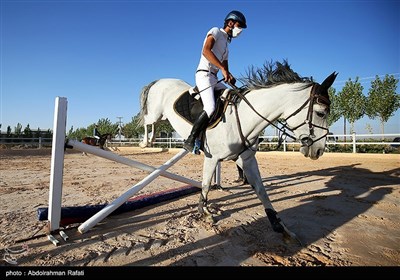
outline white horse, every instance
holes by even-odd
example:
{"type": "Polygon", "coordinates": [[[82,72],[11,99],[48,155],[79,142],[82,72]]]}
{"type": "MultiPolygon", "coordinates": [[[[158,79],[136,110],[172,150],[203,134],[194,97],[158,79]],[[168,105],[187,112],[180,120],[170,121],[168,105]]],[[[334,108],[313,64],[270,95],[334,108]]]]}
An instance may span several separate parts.
{"type": "MultiPolygon", "coordinates": [[[[264,69],[252,70],[248,77],[240,79],[245,85],[241,92],[237,92],[238,98],[231,100],[224,111],[222,120],[206,130],[203,136],[203,144],[201,149],[204,154],[202,189],[198,208],[200,213],[212,220],[212,215],[207,206],[207,198],[213,176],[219,161],[234,160],[244,171],[250,184],[261,201],[274,231],[297,239],[296,235],[288,230],[274,209],[263,185],[255,155],[257,148],[260,132],[277,120],[284,126],[280,130],[284,135],[300,141],[302,145],[300,151],[304,156],[316,160],[324,153],[326,138],[328,131],[327,119],[330,105],[328,90],[338,75],[334,72],[319,85],[310,78],[302,78],[285,63],[276,63],[275,69],[272,64],[264,65],[264,69]]],[[[144,87],[141,93],[141,108],[140,117],[144,126],[156,123],[162,119],[168,119],[172,126],[185,139],[190,133],[192,124],[176,112],[174,105],[175,101],[192,86],[180,79],[160,79],[144,87]]],[[[144,144],[149,141],[145,132],[144,144]]]]}

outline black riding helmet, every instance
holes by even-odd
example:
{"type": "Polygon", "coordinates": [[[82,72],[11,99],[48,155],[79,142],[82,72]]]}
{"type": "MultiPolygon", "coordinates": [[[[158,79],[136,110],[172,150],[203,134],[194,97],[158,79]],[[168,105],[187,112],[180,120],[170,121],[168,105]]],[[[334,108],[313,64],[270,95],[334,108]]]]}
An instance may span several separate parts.
{"type": "Polygon", "coordinates": [[[229,20],[231,20],[239,22],[242,28],[247,28],[246,19],[244,15],[240,12],[235,10],[233,11],[231,11],[225,18],[225,22],[229,20]]]}

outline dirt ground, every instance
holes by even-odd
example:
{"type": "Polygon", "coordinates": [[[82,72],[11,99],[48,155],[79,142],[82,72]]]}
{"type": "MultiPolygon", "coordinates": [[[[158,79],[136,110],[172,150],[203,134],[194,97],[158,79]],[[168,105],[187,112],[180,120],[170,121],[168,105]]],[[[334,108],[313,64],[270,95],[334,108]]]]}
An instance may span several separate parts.
{"type": "MultiPolygon", "coordinates": [[[[302,244],[288,242],[272,230],[261,203],[249,185],[240,185],[233,182],[237,177],[237,169],[232,161],[222,163],[221,180],[222,190],[211,190],[208,200],[216,211],[216,223],[212,226],[200,219],[197,210],[199,192],[150,206],[107,217],[87,232],[81,234],[77,229],[80,222],[60,227],[69,236],[66,242],[57,233],[53,235],[59,242],[58,247],[51,243],[45,233],[47,221],[38,219],[38,209],[48,207],[49,196],[51,149],[29,149],[21,150],[1,149],[0,154],[0,266],[77,266],[81,267],[104,266],[263,266],[400,266],[400,156],[391,154],[350,154],[326,153],[319,159],[313,161],[296,152],[258,152],[257,157],[264,184],[275,208],[289,229],[296,233],[302,244]]],[[[62,207],[105,204],[111,202],[147,176],[148,172],[144,171],[92,155],[86,155],[68,150],[65,152],[62,207]]],[[[113,152],[155,167],[163,164],[181,150],[171,150],[130,148],[113,152]]],[[[188,154],[167,171],[201,181],[202,156],[188,154]]],[[[137,196],[182,187],[184,183],[176,182],[164,177],[159,177],[140,191],[137,196]]]]}

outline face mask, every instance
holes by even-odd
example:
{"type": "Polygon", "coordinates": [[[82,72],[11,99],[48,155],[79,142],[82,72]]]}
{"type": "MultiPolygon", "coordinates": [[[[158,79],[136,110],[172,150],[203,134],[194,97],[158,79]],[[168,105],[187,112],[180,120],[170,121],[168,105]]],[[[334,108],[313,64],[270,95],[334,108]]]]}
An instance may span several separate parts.
{"type": "Polygon", "coordinates": [[[234,27],[232,31],[232,37],[235,38],[239,36],[243,29],[238,27],[234,27]]]}

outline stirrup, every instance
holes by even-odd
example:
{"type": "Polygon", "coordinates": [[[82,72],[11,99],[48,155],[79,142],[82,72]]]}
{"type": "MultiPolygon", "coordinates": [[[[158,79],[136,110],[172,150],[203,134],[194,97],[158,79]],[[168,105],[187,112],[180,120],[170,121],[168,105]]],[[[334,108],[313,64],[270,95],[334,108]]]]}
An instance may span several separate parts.
{"type": "Polygon", "coordinates": [[[188,143],[184,143],[183,146],[183,148],[187,151],[197,155],[200,154],[199,147],[196,143],[192,146],[192,145],[188,143]]]}
{"type": "Polygon", "coordinates": [[[201,141],[198,139],[196,139],[195,142],[192,153],[198,155],[200,154],[201,141]]]}

